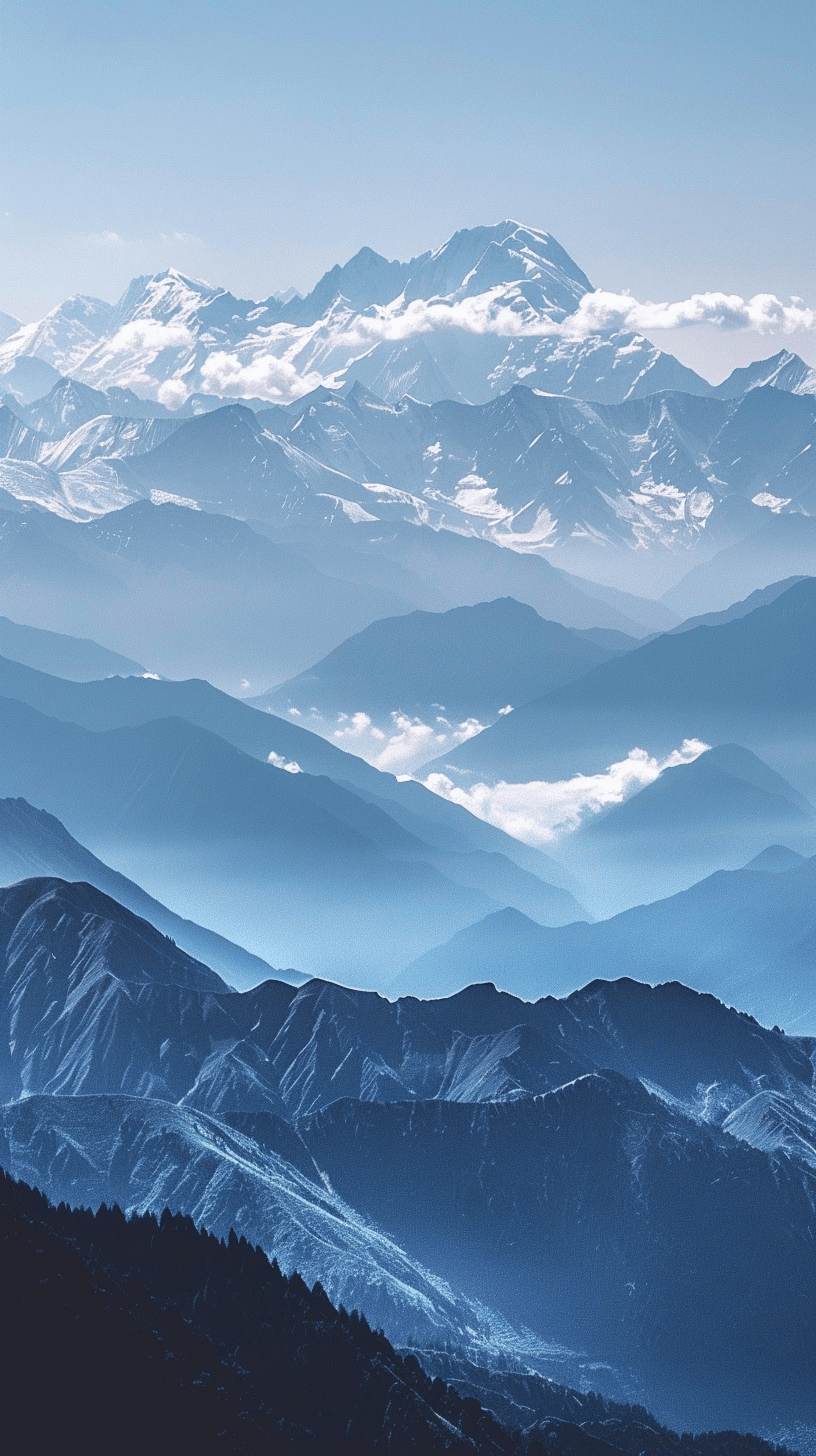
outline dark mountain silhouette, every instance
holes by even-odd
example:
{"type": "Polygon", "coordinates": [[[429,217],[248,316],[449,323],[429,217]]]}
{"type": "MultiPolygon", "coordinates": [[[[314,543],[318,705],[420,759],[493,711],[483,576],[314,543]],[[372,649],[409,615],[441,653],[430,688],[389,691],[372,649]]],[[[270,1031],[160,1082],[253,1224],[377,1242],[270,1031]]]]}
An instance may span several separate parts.
{"type": "Polygon", "coordinates": [[[341,1101],[298,1124],[299,1132],[332,1185],[415,1254],[513,1319],[605,1358],[632,1360],[643,1373],[649,1400],[685,1425],[781,1420],[813,1420],[816,1272],[812,1246],[812,1175],[784,1158],[772,1160],[709,1127],[696,1125],[629,1080],[609,1071],[583,1077],[540,1097],[471,1106],[443,1103],[368,1105],[341,1101]],[[771,1270],[766,1251],[772,1246],[778,1254],[771,1270]],[[373,1168],[388,1169],[388,1177],[371,1177],[373,1168]]]}
{"type": "Polygon", "coordinates": [[[543,1453],[545,1447],[503,1431],[479,1404],[426,1377],[414,1357],[403,1358],[358,1315],[335,1310],[318,1283],[311,1291],[296,1273],[288,1278],[263,1253],[233,1233],[225,1244],[182,1215],[125,1219],[119,1208],[101,1208],[98,1213],[49,1207],[41,1195],[3,1175],[0,1184],[5,1311],[16,1332],[5,1368],[15,1391],[14,1409],[5,1414],[8,1436],[36,1449],[64,1442],[66,1432],[81,1429],[90,1450],[115,1441],[120,1450],[174,1452],[192,1445],[203,1451],[298,1453],[391,1451],[409,1456],[427,1452],[543,1453]]]}
{"type": "Polygon", "coordinates": [[[648,1449],[650,1456],[720,1456],[726,1440],[732,1456],[785,1456],[782,1448],[737,1433],[679,1438],[645,1413],[528,1378],[516,1377],[538,1420],[526,1435],[502,1429],[477,1398],[425,1373],[413,1352],[399,1352],[359,1314],[334,1309],[318,1283],[311,1290],[297,1274],[288,1277],[242,1237],[221,1242],[182,1215],[125,1217],[117,1206],[91,1211],[49,1206],[40,1193],[2,1175],[0,1191],[5,1309],[16,1330],[6,1367],[16,1401],[5,1417],[9,1438],[33,1446],[60,1444],[69,1430],[81,1428],[89,1449],[115,1438],[120,1450],[173,1452],[192,1442],[202,1452],[221,1449],[246,1453],[389,1452],[402,1456],[441,1452],[454,1456],[571,1456],[590,1448],[599,1456],[648,1449]],[[40,1398],[45,1381],[50,1399],[40,1398]]]}
{"type": "MultiPolygon", "coordinates": [[[[243,993],[235,992],[149,924],[91,886],[34,878],[0,892],[5,1015],[8,1019],[2,1054],[5,1099],[62,1093],[152,1095],[212,1112],[265,1110],[294,1119],[342,1097],[382,1101],[433,1098],[474,1101],[547,1091],[578,1075],[612,1066],[627,1076],[644,1078],[697,1115],[726,1116],[763,1085],[782,1091],[812,1084],[813,1068],[799,1043],[676,983],[652,988],[627,979],[594,983],[562,1000],[522,1001],[489,985],[473,986],[446,1000],[389,1002],[380,996],[314,980],[297,989],[274,979],[243,993]]],[[[749,875],[754,888],[778,891],[785,875],[749,875]]]]}
{"type": "MultiPolygon", "coordinates": [[[[593,983],[565,999],[524,1003],[489,986],[473,986],[449,1000],[395,1002],[314,980],[299,989],[272,980],[243,994],[230,991],[154,929],[90,887],[40,879],[0,893],[6,1026],[1,1036],[6,1165],[57,1198],[145,1209],[179,1208],[224,1236],[233,1226],[344,1303],[355,1302],[399,1339],[452,1343],[472,1361],[495,1363],[501,1351],[544,1372],[621,1387],[614,1365],[630,1366],[660,1414],[688,1423],[780,1421],[782,1411],[805,1418],[812,1309],[812,1201],[807,1191],[816,1157],[816,1114],[810,1041],[787,1037],[676,983],[654,988],[629,980],[593,983]],[[759,1276],[754,1244],[767,1250],[759,1276]],[[683,1280],[694,1296],[681,1306],[683,1280]],[[434,1282],[438,1270],[456,1285],[434,1282]]],[[[756,881],[777,886],[785,874],[758,872],[756,881]]]]}

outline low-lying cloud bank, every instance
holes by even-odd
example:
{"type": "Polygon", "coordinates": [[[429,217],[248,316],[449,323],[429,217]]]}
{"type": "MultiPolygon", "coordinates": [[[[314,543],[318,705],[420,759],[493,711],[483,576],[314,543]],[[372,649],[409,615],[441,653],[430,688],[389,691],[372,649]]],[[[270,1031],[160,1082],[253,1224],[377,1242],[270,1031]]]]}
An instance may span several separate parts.
{"type": "Polygon", "coordinates": [[[376,725],[368,714],[361,711],[353,714],[340,714],[331,737],[344,748],[358,755],[380,770],[395,773],[407,773],[411,767],[428,760],[430,756],[454,747],[481,732],[485,726],[473,717],[457,724],[440,715],[433,724],[424,722],[420,717],[410,717],[400,712],[392,712],[393,731],[386,731],[376,725]]]}
{"type": "Polygon", "coordinates": [[[576,830],[585,820],[607,808],[621,803],[639,790],[656,780],[665,769],[690,763],[711,746],[697,739],[685,739],[681,747],[662,759],[657,759],[640,748],[633,748],[624,760],[610,765],[604,773],[589,775],[579,774],[568,780],[552,782],[507,783],[502,781],[493,786],[481,782],[467,789],[458,786],[444,773],[432,773],[423,780],[424,786],[438,795],[464,807],[477,816],[533,847],[551,845],[559,836],[576,830]]]}

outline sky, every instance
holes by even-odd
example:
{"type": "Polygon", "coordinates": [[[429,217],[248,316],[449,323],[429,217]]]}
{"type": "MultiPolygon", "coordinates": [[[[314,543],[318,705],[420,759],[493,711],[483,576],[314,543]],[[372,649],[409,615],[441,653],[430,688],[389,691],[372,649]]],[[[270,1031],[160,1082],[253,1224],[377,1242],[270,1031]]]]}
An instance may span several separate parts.
{"type": "MultiPolygon", "coordinates": [[[[306,292],[324,271],[365,244],[390,257],[407,258],[439,244],[456,229],[511,217],[553,233],[598,287],[652,301],[675,301],[703,291],[800,297],[816,308],[816,104],[816,3],[812,0],[569,0],[400,0],[300,0],[297,5],[254,0],[2,0],[0,308],[31,321],[75,291],[115,300],[132,276],[172,266],[255,299],[292,285],[306,292]]],[[[816,364],[816,330],[782,337],[696,326],[653,339],[711,378],[720,379],[735,365],[791,346],[816,364]]]]}

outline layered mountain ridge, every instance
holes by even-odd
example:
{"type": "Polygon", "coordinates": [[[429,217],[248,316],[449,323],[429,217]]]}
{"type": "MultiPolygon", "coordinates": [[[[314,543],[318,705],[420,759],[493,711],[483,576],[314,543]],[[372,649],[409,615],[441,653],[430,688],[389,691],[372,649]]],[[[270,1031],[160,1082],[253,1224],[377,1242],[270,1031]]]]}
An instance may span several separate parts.
{"type": "Polygon", "coordinates": [[[39,1183],[52,1198],[160,1212],[166,1203],[225,1235],[232,1226],[342,1301],[357,1304],[396,1338],[441,1341],[489,1365],[504,1357],[588,1388],[642,1390],[661,1411],[691,1422],[777,1422],[807,1418],[812,1301],[813,1041],[785,1036],[682,986],[595,981],[566,999],[526,1003],[479,985],[447,1000],[395,1002],[315,980],[298,989],[272,980],[246,993],[232,992],[155,930],[88,886],[35,879],[0,892],[6,1027],[2,1042],[5,1162],[14,1174],[39,1183]],[[677,1321],[678,1291],[695,1268],[694,1318],[677,1321]],[[759,1284],[752,1240],[778,1251],[759,1284]],[[769,1145],[768,1111],[789,1130],[769,1145]],[[743,1311],[738,1339],[731,1320],[734,1296],[743,1311]],[[724,1305],[717,1290],[724,1278],[732,1292],[724,1305]]]}

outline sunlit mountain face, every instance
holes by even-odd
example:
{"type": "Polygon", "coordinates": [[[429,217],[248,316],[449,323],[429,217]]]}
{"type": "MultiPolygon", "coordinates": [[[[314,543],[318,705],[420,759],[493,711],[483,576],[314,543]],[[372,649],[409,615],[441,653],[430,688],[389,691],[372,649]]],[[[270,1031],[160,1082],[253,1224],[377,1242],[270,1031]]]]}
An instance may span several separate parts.
{"type": "Polygon", "coordinates": [[[631,1456],[772,1456],[773,1448],[816,1454],[816,530],[816,374],[790,351],[738,370],[715,388],[631,329],[550,234],[512,222],[466,230],[406,263],[363,250],[301,294],[246,301],[173,270],[134,280],[117,305],[74,296],[35,325],[0,318],[0,1052],[5,1283],[21,1329],[19,1381],[38,1348],[59,1368],[65,1410],[78,1408],[86,1369],[104,1368],[123,1402],[139,1382],[188,1434],[218,1424],[232,1450],[631,1456]]]}

